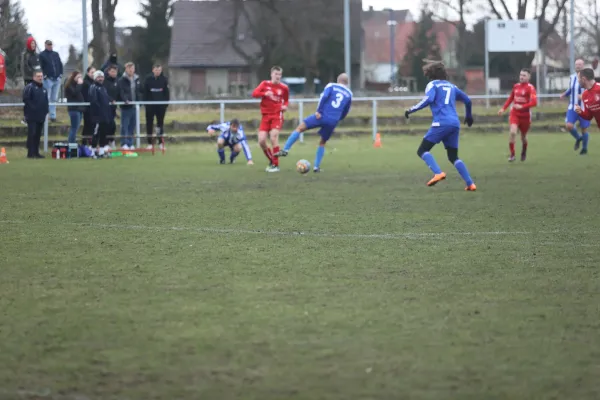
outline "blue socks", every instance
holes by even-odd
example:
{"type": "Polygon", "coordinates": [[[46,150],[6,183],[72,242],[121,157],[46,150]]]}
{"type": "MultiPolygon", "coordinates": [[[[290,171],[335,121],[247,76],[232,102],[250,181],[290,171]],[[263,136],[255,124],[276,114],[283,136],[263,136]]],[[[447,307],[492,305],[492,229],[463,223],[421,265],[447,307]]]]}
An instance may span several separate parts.
{"type": "Polygon", "coordinates": [[[428,152],[425,152],[421,157],[423,160],[434,174],[438,174],[442,173],[442,171],[432,154],[428,152]]]}
{"type": "Polygon", "coordinates": [[[284,151],[290,151],[291,148],[298,139],[300,135],[301,134],[296,131],[292,132],[285,144],[284,149],[284,151]]]}
{"type": "Polygon", "coordinates": [[[230,155],[230,162],[233,163],[235,159],[239,154],[239,152],[232,151],[230,155]]]}
{"type": "Polygon", "coordinates": [[[314,166],[316,168],[320,168],[320,165],[325,153],[325,147],[323,146],[319,146],[317,150],[316,155],[314,166]]]}
{"type": "Polygon", "coordinates": [[[225,160],[225,152],[224,148],[219,148],[218,151],[219,157],[221,162],[224,162],[225,160]]]}
{"type": "Polygon", "coordinates": [[[588,134],[587,132],[583,134],[581,138],[582,138],[582,150],[587,150],[589,138],[589,132],[588,134]]]}
{"type": "Polygon", "coordinates": [[[569,133],[577,140],[581,139],[581,137],[578,132],[576,128],[574,127],[569,133]]]}
{"type": "Polygon", "coordinates": [[[457,170],[467,185],[468,186],[472,185],[474,183],[465,164],[464,164],[462,160],[459,159],[455,161],[454,165],[457,170]]]}

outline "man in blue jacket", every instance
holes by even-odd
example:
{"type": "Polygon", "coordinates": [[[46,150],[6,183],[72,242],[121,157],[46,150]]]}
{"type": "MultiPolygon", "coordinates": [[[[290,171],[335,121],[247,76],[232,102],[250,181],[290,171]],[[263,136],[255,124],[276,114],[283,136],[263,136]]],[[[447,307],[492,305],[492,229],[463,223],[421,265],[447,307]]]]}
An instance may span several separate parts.
{"type": "Polygon", "coordinates": [[[48,95],[43,83],[43,75],[41,71],[33,73],[33,81],[26,86],[23,92],[23,101],[25,105],[24,109],[28,130],[27,145],[28,153],[27,158],[34,159],[38,159],[45,158],[39,152],[40,140],[44,125],[49,109],[48,95]]]}
{"type": "MultiPolygon", "coordinates": [[[[63,65],[61,61],[60,56],[57,52],[53,51],[53,46],[52,41],[46,39],[45,46],[45,50],[39,54],[40,65],[44,76],[44,86],[47,90],[49,102],[52,103],[57,103],[60,89],[63,72],[63,65]]],[[[52,122],[56,122],[56,105],[50,105],[50,118],[52,122]]]]}
{"type": "Polygon", "coordinates": [[[92,141],[92,150],[96,149],[96,155],[102,157],[109,152],[107,136],[110,131],[113,118],[113,111],[111,107],[111,100],[104,86],[104,73],[98,70],[93,74],[94,82],[89,89],[90,115],[94,127],[94,131],[92,141]]]}

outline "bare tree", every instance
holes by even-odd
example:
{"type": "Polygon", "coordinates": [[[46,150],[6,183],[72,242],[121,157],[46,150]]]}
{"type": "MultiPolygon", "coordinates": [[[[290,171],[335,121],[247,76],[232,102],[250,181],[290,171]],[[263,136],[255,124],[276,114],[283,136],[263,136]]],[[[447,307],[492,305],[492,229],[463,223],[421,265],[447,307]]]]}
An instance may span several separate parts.
{"type": "Polygon", "coordinates": [[[118,50],[116,49],[115,16],[115,10],[119,0],[91,0],[92,22],[92,26],[93,38],[90,44],[93,54],[94,63],[99,67],[107,57],[107,53],[114,53],[118,50]]]}
{"type": "Polygon", "coordinates": [[[581,17],[578,29],[581,41],[587,51],[593,50],[595,56],[600,56],[600,11],[597,0],[586,0],[582,8],[582,12],[577,13],[581,17]]]}
{"type": "Polygon", "coordinates": [[[107,41],[110,54],[116,53],[117,51],[116,41],[115,24],[116,19],[115,16],[115,10],[119,0],[102,0],[103,2],[102,6],[103,16],[103,26],[107,41]]]}

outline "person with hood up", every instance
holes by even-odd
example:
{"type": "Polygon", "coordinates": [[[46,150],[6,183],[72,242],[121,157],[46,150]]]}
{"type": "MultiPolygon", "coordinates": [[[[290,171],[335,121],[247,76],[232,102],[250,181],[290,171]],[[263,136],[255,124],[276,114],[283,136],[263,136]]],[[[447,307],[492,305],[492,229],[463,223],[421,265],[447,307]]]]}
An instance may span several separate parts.
{"type": "Polygon", "coordinates": [[[125,72],[118,81],[119,93],[119,101],[126,103],[121,106],[121,145],[123,150],[135,149],[133,142],[134,133],[136,126],[136,110],[135,106],[129,103],[140,101],[142,97],[142,90],[139,77],[135,72],[135,64],[129,61],[125,66],[125,72]]]}
{"type": "MultiPolygon", "coordinates": [[[[39,56],[37,52],[37,44],[35,40],[32,36],[29,36],[26,43],[26,48],[22,54],[21,65],[21,72],[24,82],[25,87],[32,82],[35,71],[41,71],[39,56]]],[[[25,117],[22,122],[25,126],[26,124],[25,117]]]]}
{"type": "Polygon", "coordinates": [[[108,69],[112,66],[115,66],[117,70],[117,74],[123,71],[121,66],[118,64],[118,60],[116,52],[110,55],[110,56],[104,63],[101,67],[100,70],[105,73],[105,78],[108,73],[108,69]]]}

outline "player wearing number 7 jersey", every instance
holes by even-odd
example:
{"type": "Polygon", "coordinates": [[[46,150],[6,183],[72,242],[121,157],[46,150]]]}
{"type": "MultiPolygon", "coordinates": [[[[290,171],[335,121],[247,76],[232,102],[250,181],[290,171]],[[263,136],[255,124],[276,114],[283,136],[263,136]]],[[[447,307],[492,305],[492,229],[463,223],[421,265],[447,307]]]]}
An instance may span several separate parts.
{"type": "Polygon", "coordinates": [[[431,62],[423,67],[424,75],[431,80],[427,86],[423,100],[411,108],[405,111],[405,117],[409,118],[410,114],[429,106],[431,110],[433,119],[431,127],[424,137],[420,146],[417,151],[418,156],[423,160],[435,175],[426,185],[432,186],[445,179],[446,175],[439,166],[430,151],[436,144],[443,142],[446,149],[448,158],[465,181],[467,191],[475,191],[476,187],[465,164],[458,157],[458,150],[460,127],[460,122],[456,111],[455,100],[464,102],[466,110],[465,123],[470,127],[473,122],[471,111],[472,103],[468,96],[447,80],[447,74],[444,64],[440,62],[431,62]]]}
{"type": "Polygon", "coordinates": [[[344,119],[350,110],[352,101],[352,93],[348,87],[349,79],[347,73],[341,73],[337,79],[337,83],[331,83],[326,86],[320,98],[316,113],[306,118],[289,137],[283,149],[276,155],[280,157],[287,156],[294,143],[298,140],[300,134],[307,130],[319,127],[319,132],[321,139],[316,154],[313,172],[320,172],[321,162],[325,152],[325,145],[333,133],[338,123],[344,119]]]}

